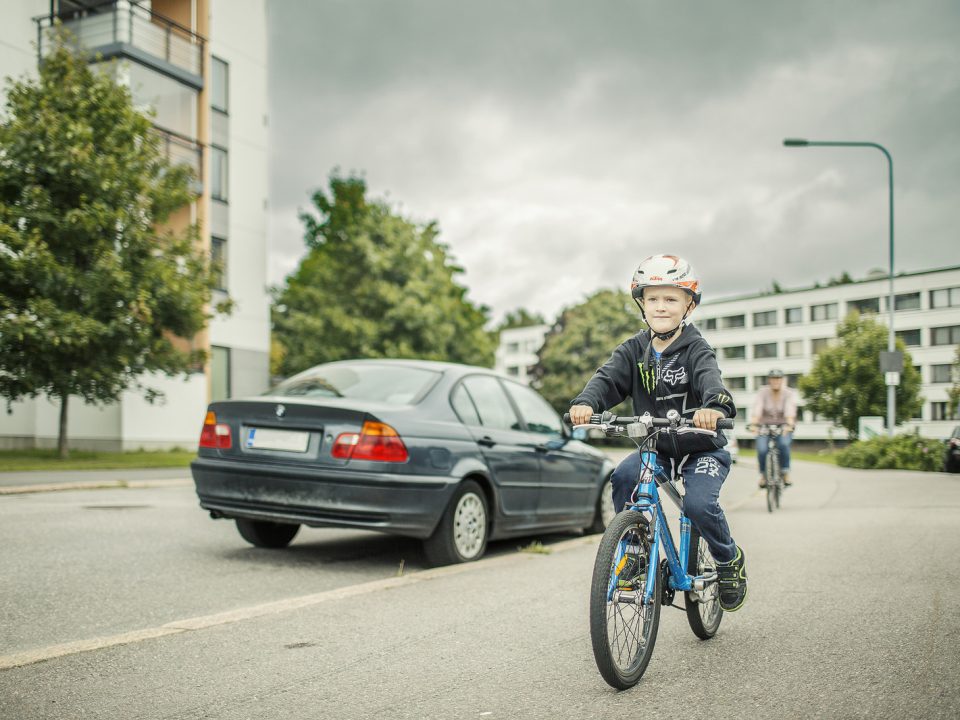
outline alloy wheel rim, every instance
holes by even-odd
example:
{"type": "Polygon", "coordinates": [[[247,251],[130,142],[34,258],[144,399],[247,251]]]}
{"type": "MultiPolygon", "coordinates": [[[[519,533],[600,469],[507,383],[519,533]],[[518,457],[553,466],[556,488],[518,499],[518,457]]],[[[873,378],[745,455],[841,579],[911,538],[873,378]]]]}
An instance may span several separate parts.
{"type": "Polygon", "coordinates": [[[483,504],[479,497],[473,493],[467,493],[459,501],[454,512],[454,543],[459,554],[467,560],[477,556],[481,552],[486,530],[486,519],[483,504]]]}

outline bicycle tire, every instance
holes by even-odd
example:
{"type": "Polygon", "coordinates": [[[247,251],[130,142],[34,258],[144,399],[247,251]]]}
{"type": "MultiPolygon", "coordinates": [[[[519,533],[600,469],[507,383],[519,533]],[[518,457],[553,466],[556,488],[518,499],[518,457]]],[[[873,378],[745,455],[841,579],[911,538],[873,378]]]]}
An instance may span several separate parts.
{"type": "MultiPolygon", "coordinates": [[[[600,674],[609,685],[621,690],[633,687],[644,674],[653,652],[657,635],[662,597],[662,577],[659,571],[654,573],[654,585],[651,603],[646,606],[630,601],[629,594],[616,592],[608,601],[609,589],[617,573],[615,565],[618,549],[628,534],[633,532],[639,537],[641,565],[645,572],[651,549],[646,518],[638,511],[624,511],[615,516],[603,535],[597,552],[591,586],[589,613],[591,638],[595,660],[600,674]]],[[[643,593],[641,589],[632,595],[634,600],[643,593]]]]}
{"type": "Polygon", "coordinates": [[[773,512],[776,506],[775,499],[776,486],[779,481],[779,464],[778,451],[773,441],[766,459],[765,472],[767,491],[767,506],[768,512],[773,512]]]}
{"type": "Polygon", "coordinates": [[[780,509],[780,504],[781,494],[783,487],[783,478],[780,463],[780,459],[779,450],[771,454],[774,476],[773,491],[774,508],[780,509]]]}
{"type": "MultiPolygon", "coordinates": [[[[704,640],[710,639],[716,634],[723,616],[723,611],[719,604],[719,585],[713,582],[703,593],[707,600],[701,601],[694,592],[685,592],[685,608],[689,625],[696,636],[704,640]]],[[[706,543],[696,529],[691,528],[689,555],[687,565],[687,574],[697,576],[716,571],[716,563],[706,543]]]]}

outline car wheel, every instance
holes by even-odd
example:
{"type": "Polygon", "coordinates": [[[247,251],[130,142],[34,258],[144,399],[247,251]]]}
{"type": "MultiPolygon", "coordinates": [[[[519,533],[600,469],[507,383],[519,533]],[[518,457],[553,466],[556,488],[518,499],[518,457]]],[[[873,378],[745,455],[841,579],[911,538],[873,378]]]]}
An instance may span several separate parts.
{"type": "Polygon", "coordinates": [[[487,544],[489,524],[486,498],[477,483],[468,480],[462,483],[454,494],[432,536],[424,541],[424,549],[427,561],[431,566],[437,566],[474,561],[482,556],[487,544]]]}
{"type": "Polygon", "coordinates": [[[248,542],[256,547],[269,548],[284,548],[291,542],[300,528],[300,524],[279,523],[241,518],[236,518],[236,524],[240,535],[248,542]]]}
{"type": "Polygon", "coordinates": [[[584,530],[588,534],[596,534],[603,533],[616,514],[613,504],[611,482],[609,476],[601,487],[596,504],[594,516],[592,523],[584,530]]]}
{"type": "Polygon", "coordinates": [[[944,464],[944,471],[948,473],[956,473],[960,472],[960,461],[955,460],[949,457],[944,464]]]}

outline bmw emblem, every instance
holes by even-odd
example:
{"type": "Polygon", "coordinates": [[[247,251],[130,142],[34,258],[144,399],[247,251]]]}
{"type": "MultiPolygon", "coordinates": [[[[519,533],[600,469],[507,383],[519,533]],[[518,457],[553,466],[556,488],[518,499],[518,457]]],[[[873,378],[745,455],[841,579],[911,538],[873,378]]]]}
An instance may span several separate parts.
{"type": "Polygon", "coordinates": [[[275,415],[279,418],[283,417],[285,413],[285,406],[281,404],[278,404],[275,410],[275,415]]]}

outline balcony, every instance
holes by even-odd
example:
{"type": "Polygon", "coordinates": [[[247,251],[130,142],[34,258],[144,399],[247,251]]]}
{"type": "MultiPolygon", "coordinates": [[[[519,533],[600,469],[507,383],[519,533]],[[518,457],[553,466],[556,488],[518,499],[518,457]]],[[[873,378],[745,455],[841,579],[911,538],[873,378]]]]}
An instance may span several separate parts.
{"type": "Polygon", "coordinates": [[[202,189],[202,164],[203,148],[201,144],[189,138],[155,127],[153,131],[161,140],[160,146],[161,152],[172,165],[178,165],[183,164],[189,166],[194,172],[194,190],[199,193],[202,189]]]}
{"type": "Polygon", "coordinates": [[[72,34],[78,45],[104,59],[125,58],[149,67],[197,90],[203,89],[203,61],[204,39],[190,30],[134,2],[127,0],[113,0],[108,2],[92,3],[61,2],[59,12],[34,18],[38,28],[38,47],[40,58],[49,50],[50,40],[47,32],[57,21],[72,34]]]}

